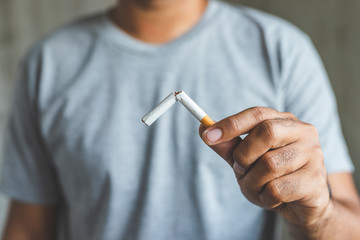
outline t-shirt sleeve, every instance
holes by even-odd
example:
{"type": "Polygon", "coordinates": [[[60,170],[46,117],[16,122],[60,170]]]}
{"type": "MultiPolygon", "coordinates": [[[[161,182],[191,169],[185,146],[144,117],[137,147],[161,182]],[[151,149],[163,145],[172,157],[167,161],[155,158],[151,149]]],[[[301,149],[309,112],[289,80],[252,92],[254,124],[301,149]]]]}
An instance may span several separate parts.
{"type": "Polygon", "coordinates": [[[32,54],[22,65],[19,72],[15,89],[15,95],[5,135],[5,142],[3,160],[1,168],[1,172],[0,191],[10,198],[26,202],[38,204],[43,204],[56,203],[58,196],[58,190],[56,180],[54,167],[51,163],[51,159],[41,134],[37,102],[39,87],[39,72],[41,69],[41,63],[36,54],[32,54]]]}
{"type": "Polygon", "coordinates": [[[285,111],[291,112],[301,120],[311,124],[317,128],[319,135],[325,163],[328,173],[343,172],[352,172],[354,168],[349,155],[342,132],[339,119],[335,97],[330,84],[327,74],[320,58],[309,37],[302,33],[298,32],[291,34],[291,40],[282,45],[282,79],[285,102],[285,111]]]}

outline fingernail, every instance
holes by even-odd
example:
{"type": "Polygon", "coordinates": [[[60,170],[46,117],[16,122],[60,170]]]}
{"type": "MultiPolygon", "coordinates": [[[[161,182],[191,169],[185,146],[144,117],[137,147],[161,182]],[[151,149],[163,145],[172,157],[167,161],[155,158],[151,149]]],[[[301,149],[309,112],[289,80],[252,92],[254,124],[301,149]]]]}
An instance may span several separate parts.
{"type": "Polygon", "coordinates": [[[206,135],[207,140],[211,143],[213,143],[220,139],[222,136],[222,130],[218,128],[212,130],[207,132],[206,135]]]}
{"type": "Polygon", "coordinates": [[[241,166],[240,165],[240,164],[235,161],[233,165],[233,167],[234,171],[238,173],[238,174],[242,174],[241,175],[245,173],[245,171],[243,167],[241,166]]]}

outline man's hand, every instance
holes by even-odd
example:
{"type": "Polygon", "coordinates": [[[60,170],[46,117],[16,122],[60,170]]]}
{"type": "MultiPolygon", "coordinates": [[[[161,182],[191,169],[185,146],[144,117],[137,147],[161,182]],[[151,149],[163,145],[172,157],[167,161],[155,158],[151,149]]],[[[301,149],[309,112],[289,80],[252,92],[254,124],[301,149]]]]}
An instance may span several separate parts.
{"type": "Polygon", "coordinates": [[[206,129],[202,125],[199,130],[203,140],[232,166],[241,189],[246,198],[255,204],[266,209],[275,209],[288,221],[293,224],[306,227],[314,226],[318,229],[318,225],[326,222],[331,204],[326,171],[317,131],[315,127],[309,124],[302,122],[290,113],[283,113],[267,108],[254,107],[222,120],[206,129]],[[242,141],[239,135],[248,134],[242,141]]]}

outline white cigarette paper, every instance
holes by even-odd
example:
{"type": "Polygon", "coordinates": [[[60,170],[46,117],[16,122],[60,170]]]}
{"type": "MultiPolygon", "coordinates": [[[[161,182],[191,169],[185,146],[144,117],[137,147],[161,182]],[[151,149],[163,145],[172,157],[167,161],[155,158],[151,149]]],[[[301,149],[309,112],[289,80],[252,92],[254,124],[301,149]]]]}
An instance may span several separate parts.
{"type": "Polygon", "coordinates": [[[153,109],[142,118],[142,121],[148,126],[149,126],[154,122],[165,112],[177,101],[176,97],[175,92],[172,92],[162,101],[153,109]]]}
{"type": "Polygon", "coordinates": [[[180,91],[176,96],[177,100],[181,102],[188,110],[189,111],[200,121],[207,115],[189,96],[183,91],[180,91]]]}
{"type": "Polygon", "coordinates": [[[213,124],[214,123],[212,119],[189,97],[184,91],[180,91],[178,92],[173,92],[170,94],[153,109],[142,118],[142,121],[148,126],[149,126],[154,122],[166,111],[174,104],[178,101],[184,105],[188,110],[191,113],[201,122],[207,126],[209,126],[213,124]]]}

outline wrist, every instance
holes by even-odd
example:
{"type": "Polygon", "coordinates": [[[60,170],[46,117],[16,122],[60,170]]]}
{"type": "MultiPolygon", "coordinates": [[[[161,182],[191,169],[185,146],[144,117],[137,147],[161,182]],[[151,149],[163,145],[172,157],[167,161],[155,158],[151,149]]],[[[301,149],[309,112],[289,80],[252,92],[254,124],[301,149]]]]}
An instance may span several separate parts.
{"type": "Polygon", "coordinates": [[[333,215],[334,209],[334,203],[332,199],[329,199],[327,206],[325,206],[323,211],[314,219],[309,220],[308,222],[303,222],[305,223],[301,225],[291,224],[289,229],[291,234],[294,238],[295,239],[318,239],[316,240],[322,239],[323,234],[326,230],[330,220],[333,215]]]}

